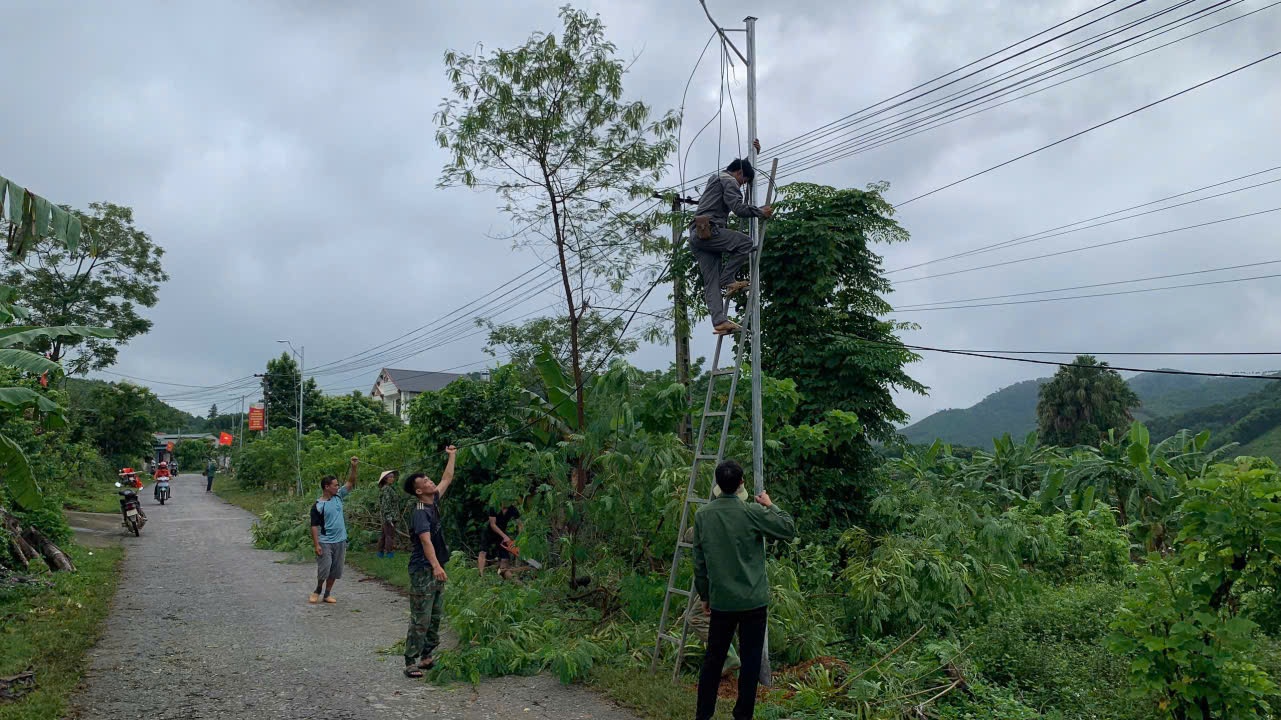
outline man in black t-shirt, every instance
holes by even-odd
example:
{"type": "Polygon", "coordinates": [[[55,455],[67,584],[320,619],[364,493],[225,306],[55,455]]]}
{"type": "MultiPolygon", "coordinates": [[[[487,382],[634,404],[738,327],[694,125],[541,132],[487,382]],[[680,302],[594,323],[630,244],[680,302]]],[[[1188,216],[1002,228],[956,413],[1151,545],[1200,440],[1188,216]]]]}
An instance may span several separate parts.
{"type": "Polygon", "coordinates": [[[510,549],[514,546],[514,541],[507,532],[512,522],[519,521],[520,515],[519,509],[514,505],[508,505],[496,511],[491,509],[488,516],[485,547],[480,554],[478,562],[479,571],[483,576],[488,558],[498,558],[499,573],[505,580],[511,576],[510,566],[514,556],[510,549]]]}
{"type": "Polygon", "coordinates": [[[434,663],[433,653],[439,644],[439,629],[442,612],[442,593],[447,576],[443,566],[449,557],[440,521],[439,504],[452,482],[454,475],[456,448],[451,445],[446,448],[448,459],[439,483],[435,483],[424,473],[415,473],[408,476],[403,485],[404,490],[415,497],[416,503],[410,520],[411,551],[409,563],[411,615],[405,645],[405,676],[412,678],[422,678],[424,669],[429,669],[434,663]]]}

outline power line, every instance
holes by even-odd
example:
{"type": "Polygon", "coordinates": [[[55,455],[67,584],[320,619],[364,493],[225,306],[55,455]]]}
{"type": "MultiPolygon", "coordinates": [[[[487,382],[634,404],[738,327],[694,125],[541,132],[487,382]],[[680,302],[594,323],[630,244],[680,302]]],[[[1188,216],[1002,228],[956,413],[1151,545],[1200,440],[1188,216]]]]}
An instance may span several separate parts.
{"type": "MultiPolygon", "coordinates": [[[[1022,297],[1033,295],[1072,291],[1076,290],[1103,287],[1204,274],[1276,264],[1281,263],[1281,259],[1193,271],[1125,280],[1074,286],[1070,287],[982,297],[912,304],[896,307],[895,311],[905,311],[921,309],[930,309],[929,306],[938,305],[952,305],[998,299],[1022,297]]],[[[1158,290],[1167,288],[1152,288],[1158,290]]]]}
{"type": "MultiPolygon", "coordinates": [[[[1083,364],[1072,362],[1061,362],[1018,357],[994,353],[932,347],[900,343],[887,343],[863,338],[855,335],[840,334],[849,339],[890,348],[1001,360],[1013,362],[1063,367],[1089,368],[1094,369],[1101,366],[1083,364]]],[[[1183,370],[1142,368],[1107,365],[1107,369],[1119,371],[1171,375],[1254,379],[1265,380],[1281,380],[1281,375],[1187,371],[1183,370]]],[[[1074,353],[1078,355],[1102,355],[1095,353],[1074,353]]]]}
{"type": "MultiPolygon", "coordinates": [[[[862,142],[875,140],[917,123],[925,122],[946,114],[959,112],[969,105],[979,103],[1003,92],[1016,91],[1019,86],[1037,81],[1049,73],[1078,64],[1119,45],[1140,43],[1143,36],[1187,19],[1183,18],[1070,60],[1051,69],[1032,74],[1034,70],[1057,61],[1056,56],[1065,57],[1100,42],[1180,9],[1194,0],[1184,0],[1175,5],[1045,54],[996,75],[913,108],[906,108],[897,113],[881,119],[878,124],[851,138],[839,140],[843,135],[848,135],[864,123],[873,119],[875,115],[860,119],[847,125],[846,132],[836,134],[828,143],[818,146],[796,159],[794,163],[810,162],[823,155],[832,155],[862,142]],[[1011,85],[959,103],[929,115],[927,113],[961,98],[990,88],[1021,73],[1028,75],[1011,85]]],[[[778,154],[779,158],[797,154],[798,150],[778,154]]],[[[1207,8],[1193,12],[1193,19],[1211,8],[1207,8]]],[[[1229,0],[1221,0],[1220,5],[1226,4],[1229,0]]]]}
{"type": "MultiPolygon", "coordinates": [[[[886,146],[919,134],[931,131],[1049,90],[1168,47],[1271,8],[1281,3],[1272,4],[1199,30],[1149,49],[1003,101],[994,102],[1002,97],[1018,91],[1019,87],[1047,81],[1070,71],[1072,65],[1092,63],[1125,50],[1130,46],[1141,44],[1228,9],[1244,1],[1237,0],[1229,5],[1220,4],[1211,9],[1197,11],[1176,21],[1082,56],[1014,83],[1004,88],[964,102],[926,117],[920,112],[897,123],[897,127],[886,127],[850,138],[811,163],[798,166],[794,164],[780,177],[790,177],[839,160],[886,146]],[[967,105],[994,103],[970,112],[962,112],[967,105]],[[1140,37],[1152,33],[1152,37],[1140,37]]],[[[996,83],[994,79],[982,87],[989,87],[996,83]]]]}
{"type": "MultiPolygon", "coordinates": [[[[913,264],[885,271],[886,274],[896,273],[950,260],[1017,245],[1028,239],[1043,239],[1054,236],[1048,234],[1123,213],[1164,202],[1279,170],[1281,166],[1275,166],[1270,168],[1161,198],[1156,200],[1128,207],[1034,233],[1017,237],[1009,240],[982,246],[958,253],[913,264]]],[[[1243,188],[1151,211],[1155,213],[1189,204],[1255,188],[1278,181],[1275,180],[1243,188]]],[[[1130,219],[1151,213],[1142,213],[1121,219],[1130,219]]]]}
{"type": "Polygon", "coordinates": [[[1167,235],[1175,233],[1263,215],[1281,211],[1281,206],[1264,210],[1166,230],[1134,236],[1117,240],[996,263],[898,281],[895,285],[902,285],[925,280],[929,280],[1004,266],[1091,250],[1131,242],[1136,240],[1167,235]]]}
{"type": "MultiPolygon", "coordinates": [[[[873,104],[786,141],[775,147],[776,153],[798,144],[805,139],[860,115],[879,106],[926,87],[949,76],[983,62],[1043,35],[1113,4],[1119,0],[1109,0],[1084,12],[1019,41],[900,93],[873,104]]],[[[1017,54],[926,92],[885,109],[888,110],[965,79],[996,65],[1010,60],[1056,39],[1063,36],[1061,35],[1022,51],[1017,54]]],[[[1121,12],[1139,4],[1143,1],[1139,0],[1116,12],[1121,12]]],[[[1115,15],[1113,12],[1082,27],[1115,15]]]]}
{"type": "Polygon", "coordinates": [[[1178,97],[1281,55],[1281,51],[1278,51],[1197,84],[1085,129],[980,171],[896,204],[897,208],[932,195],[1011,164],[1047,149],[1051,148],[1170,100],[1178,97]]]}
{"type": "Polygon", "coordinates": [[[1015,301],[966,305],[959,305],[940,307],[925,307],[906,309],[897,312],[921,312],[1004,306],[1042,303],[1091,298],[1139,294],[1151,292],[1228,284],[1257,280],[1279,278],[1281,274],[1270,274],[1241,278],[1167,286],[1152,288],[1089,294],[1054,298],[1034,299],[1015,301]]]}

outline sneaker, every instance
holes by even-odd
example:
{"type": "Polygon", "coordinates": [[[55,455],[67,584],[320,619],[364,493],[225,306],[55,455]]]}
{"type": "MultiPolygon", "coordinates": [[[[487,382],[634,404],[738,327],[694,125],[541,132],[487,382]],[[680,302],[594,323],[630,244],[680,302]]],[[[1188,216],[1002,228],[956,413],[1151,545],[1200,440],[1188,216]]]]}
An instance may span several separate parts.
{"type": "Polygon", "coordinates": [[[318,603],[320,599],[320,594],[312,592],[309,597],[309,603],[314,604],[318,603]]]}
{"type": "Polygon", "coordinates": [[[728,320],[720,324],[714,326],[714,334],[719,335],[725,335],[734,333],[740,331],[743,327],[732,321],[728,320]]]}
{"type": "Polygon", "coordinates": [[[724,294],[726,298],[731,297],[740,292],[750,287],[750,281],[735,281],[724,287],[724,294]]]}
{"type": "Polygon", "coordinates": [[[324,596],[324,602],[328,604],[336,604],[337,600],[332,596],[324,596]]]}

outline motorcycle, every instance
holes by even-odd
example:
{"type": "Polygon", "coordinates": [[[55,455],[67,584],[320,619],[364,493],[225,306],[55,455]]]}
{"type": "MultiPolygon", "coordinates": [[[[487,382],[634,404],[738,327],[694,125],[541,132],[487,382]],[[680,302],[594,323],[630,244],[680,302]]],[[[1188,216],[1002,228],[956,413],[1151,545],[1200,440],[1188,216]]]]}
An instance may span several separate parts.
{"type": "Polygon", "coordinates": [[[117,482],[116,487],[123,488],[117,492],[121,497],[120,503],[123,520],[123,526],[127,529],[132,531],[135,536],[139,536],[142,527],[146,521],[146,517],[142,510],[135,488],[125,486],[117,482]]]}
{"type": "Polygon", "coordinates": [[[170,484],[170,476],[161,476],[156,478],[155,491],[154,490],[155,498],[162,506],[171,497],[170,484]]]}

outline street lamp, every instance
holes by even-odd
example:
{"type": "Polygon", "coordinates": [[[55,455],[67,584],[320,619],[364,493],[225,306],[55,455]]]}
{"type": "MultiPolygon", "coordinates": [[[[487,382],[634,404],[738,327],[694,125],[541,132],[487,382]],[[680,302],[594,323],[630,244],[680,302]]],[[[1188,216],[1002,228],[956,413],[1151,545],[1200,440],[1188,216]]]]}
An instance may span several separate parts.
{"type": "Polygon", "coordinates": [[[296,486],[296,491],[300,496],[303,491],[301,468],[301,458],[303,427],[304,393],[305,379],[304,371],[305,361],[305,345],[299,350],[294,348],[289,340],[276,340],[277,343],[286,344],[289,348],[299,359],[299,379],[297,425],[296,454],[297,473],[296,486]]]}

